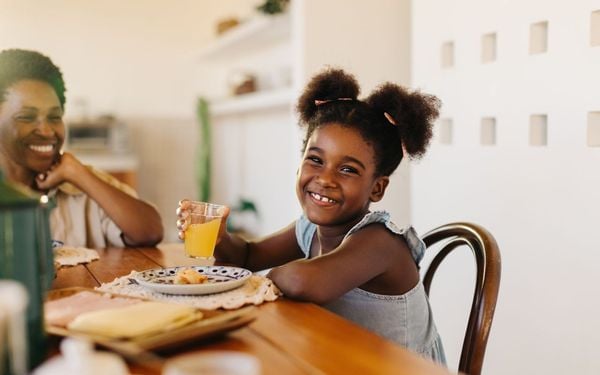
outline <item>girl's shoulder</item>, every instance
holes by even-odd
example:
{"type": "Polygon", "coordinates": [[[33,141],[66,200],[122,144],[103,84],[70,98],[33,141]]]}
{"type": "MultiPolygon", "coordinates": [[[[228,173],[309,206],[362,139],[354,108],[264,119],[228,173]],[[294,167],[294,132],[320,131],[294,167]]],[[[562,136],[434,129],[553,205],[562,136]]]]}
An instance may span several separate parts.
{"type": "Polygon", "coordinates": [[[378,223],[384,224],[387,229],[392,232],[396,234],[403,234],[403,229],[398,228],[391,220],[390,214],[386,211],[374,211],[372,212],[368,212],[355,226],[350,229],[346,235],[347,237],[358,231],[363,228],[371,224],[378,223]]]}
{"type": "Polygon", "coordinates": [[[422,259],[424,255],[426,246],[425,244],[418,235],[415,229],[411,225],[400,229],[391,219],[391,215],[386,211],[374,211],[366,214],[361,221],[349,230],[345,237],[347,237],[359,231],[363,228],[371,224],[380,223],[390,232],[396,235],[403,237],[407,244],[413,257],[418,264],[422,259]]]}
{"type": "MultiPolygon", "coordinates": [[[[425,244],[418,235],[415,229],[411,226],[400,228],[393,223],[391,219],[391,215],[386,211],[374,211],[366,214],[361,221],[349,230],[345,237],[346,238],[354,233],[371,224],[380,223],[384,225],[385,229],[394,234],[403,237],[411,252],[412,256],[417,264],[422,260],[425,252],[425,244]]],[[[295,232],[298,244],[304,253],[307,258],[311,247],[310,246],[314,236],[317,226],[308,220],[305,215],[302,215],[296,222],[295,232]]]]}

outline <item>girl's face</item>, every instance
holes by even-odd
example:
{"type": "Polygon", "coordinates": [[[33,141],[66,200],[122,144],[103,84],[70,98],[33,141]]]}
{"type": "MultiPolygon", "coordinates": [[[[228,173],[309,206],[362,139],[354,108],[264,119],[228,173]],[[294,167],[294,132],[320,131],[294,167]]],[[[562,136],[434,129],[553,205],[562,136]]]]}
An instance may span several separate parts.
{"type": "Polygon", "coordinates": [[[55,91],[50,85],[42,81],[32,80],[23,80],[15,83],[7,88],[2,102],[0,102],[0,155],[11,168],[31,174],[35,174],[48,170],[56,159],[64,142],[65,130],[63,119],[63,111],[55,91]]]}
{"type": "Polygon", "coordinates": [[[348,224],[354,225],[356,221],[360,220],[368,210],[370,202],[379,201],[383,196],[389,180],[386,176],[375,177],[375,163],[374,152],[371,146],[365,142],[358,132],[350,128],[345,128],[337,124],[326,124],[315,130],[308,141],[297,177],[296,189],[298,198],[305,214],[310,221],[318,225],[329,226],[348,224]]]}

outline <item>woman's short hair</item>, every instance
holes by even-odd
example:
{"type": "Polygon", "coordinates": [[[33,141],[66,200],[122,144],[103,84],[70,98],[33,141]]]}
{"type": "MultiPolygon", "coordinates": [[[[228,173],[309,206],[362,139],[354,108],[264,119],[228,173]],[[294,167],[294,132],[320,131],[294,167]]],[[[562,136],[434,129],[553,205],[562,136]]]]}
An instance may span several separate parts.
{"type": "Polygon", "coordinates": [[[48,57],[36,51],[19,49],[8,49],[0,52],[0,102],[4,101],[4,96],[8,88],[17,82],[24,80],[38,80],[48,83],[55,91],[63,108],[65,104],[65,85],[61,70],[48,57]]]}

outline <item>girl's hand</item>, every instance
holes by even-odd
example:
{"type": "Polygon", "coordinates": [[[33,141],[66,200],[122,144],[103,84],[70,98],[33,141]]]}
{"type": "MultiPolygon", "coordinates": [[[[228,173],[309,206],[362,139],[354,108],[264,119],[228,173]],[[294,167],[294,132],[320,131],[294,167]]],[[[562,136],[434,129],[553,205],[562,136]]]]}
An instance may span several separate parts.
{"type": "Polygon", "coordinates": [[[86,173],[87,170],[75,156],[70,153],[67,152],[60,154],[57,160],[48,171],[41,173],[36,176],[36,183],[39,190],[49,190],[65,182],[70,182],[76,185],[77,176],[81,176],[81,173],[86,173]]]}
{"type": "MultiPolygon", "coordinates": [[[[185,240],[185,231],[189,225],[189,221],[191,201],[187,199],[184,199],[178,202],[178,208],[176,209],[177,219],[176,225],[178,230],[178,236],[181,240],[185,240]]],[[[223,206],[223,214],[217,240],[217,243],[219,243],[222,237],[227,233],[226,228],[227,219],[231,209],[227,206],[223,206]]]]}
{"type": "Polygon", "coordinates": [[[178,235],[179,239],[184,240],[185,238],[185,231],[189,225],[189,214],[190,200],[184,199],[178,202],[178,206],[176,210],[177,219],[176,224],[178,231],[178,235]]]}

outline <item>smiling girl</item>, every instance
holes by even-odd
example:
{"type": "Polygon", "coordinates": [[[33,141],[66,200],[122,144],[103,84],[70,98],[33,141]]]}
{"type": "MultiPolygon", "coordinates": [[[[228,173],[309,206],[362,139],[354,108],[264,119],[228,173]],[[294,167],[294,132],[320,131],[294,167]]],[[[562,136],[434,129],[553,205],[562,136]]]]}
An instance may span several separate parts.
{"type": "MultiPolygon", "coordinates": [[[[306,127],[302,161],[297,173],[296,193],[304,213],[299,219],[277,233],[256,241],[246,241],[225,231],[223,224],[215,255],[218,261],[235,264],[254,270],[273,268],[268,275],[287,297],[314,302],[383,336],[438,362],[445,363],[443,348],[418,271],[419,264],[426,247],[412,227],[400,229],[395,226],[386,211],[369,211],[370,203],[381,201],[389,184],[390,178],[404,156],[419,157],[425,152],[432,134],[432,122],[438,117],[439,101],[435,97],[417,92],[410,92],[396,84],[385,83],[364,100],[358,100],[359,87],[354,77],[341,70],[330,69],[314,77],[299,99],[298,108],[302,125],[306,127]]],[[[188,214],[188,201],[183,200],[178,207],[180,238],[184,236],[188,214]]]]}

